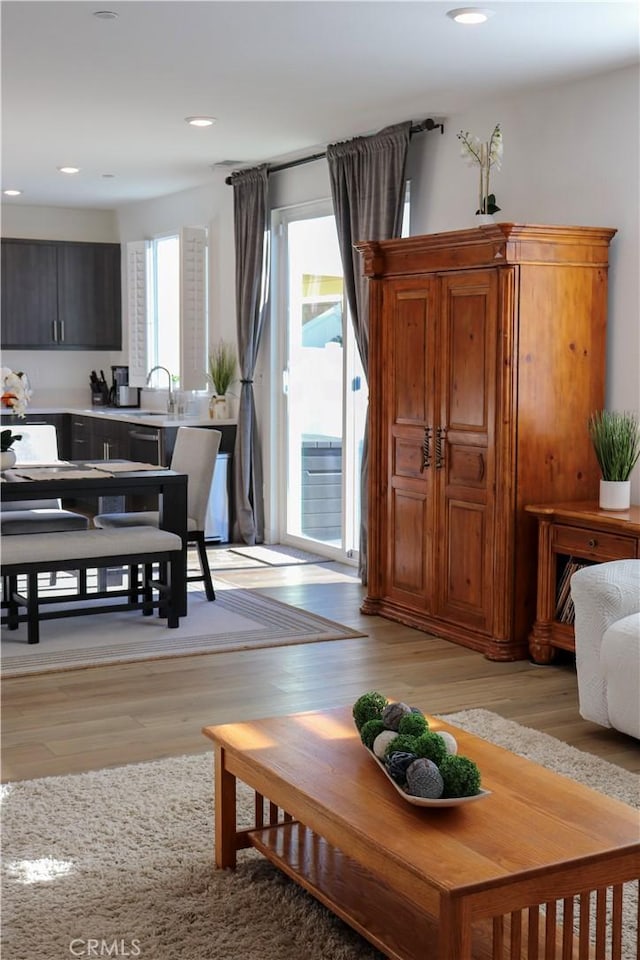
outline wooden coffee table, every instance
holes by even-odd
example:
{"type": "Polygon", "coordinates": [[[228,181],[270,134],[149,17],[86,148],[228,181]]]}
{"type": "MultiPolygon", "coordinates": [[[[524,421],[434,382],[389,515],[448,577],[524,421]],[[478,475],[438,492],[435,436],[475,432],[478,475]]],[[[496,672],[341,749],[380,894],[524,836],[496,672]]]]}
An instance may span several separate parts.
{"type": "Polygon", "coordinates": [[[477,958],[496,960],[583,960],[588,957],[620,959],[622,883],[638,878],[640,867],[640,821],[633,809],[432,717],[430,729],[451,731],[459,742],[459,752],[476,760],[482,773],[482,784],[492,795],[460,807],[431,809],[414,806],[403,800],[360,742],[349,707],[204,728],[204,733],[215,743],[215,858],[217,867],[234,868],[237,850],[253,846],[389,957],[399,960],[469,960],[477,958]],[[245,830],[236,827],[236,778],[255,790],[255,825],[245,830]],[[589,945],[589,922],[594,943],[589,945]]]}

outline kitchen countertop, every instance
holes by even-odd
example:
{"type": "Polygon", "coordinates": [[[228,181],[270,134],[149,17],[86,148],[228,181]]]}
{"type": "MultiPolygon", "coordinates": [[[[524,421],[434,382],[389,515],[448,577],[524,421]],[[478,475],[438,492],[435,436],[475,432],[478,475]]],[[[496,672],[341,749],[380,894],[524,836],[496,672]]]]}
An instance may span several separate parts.
{"type": "Polygon", "coordinates": [[[28,415],[67,414],[94,417],[98,419],[108,419],[164,428],[183,426],[199,426],[214,427],[226,425],[235,425],[236,420],[214,420],[206,416],[199,415],[179,417],[175,414],[171,415],[164,411],[132,408],[96,407],[83,408],[67,406],[58,406],[54,407],[29,407],[27,411],[28,415]]]}

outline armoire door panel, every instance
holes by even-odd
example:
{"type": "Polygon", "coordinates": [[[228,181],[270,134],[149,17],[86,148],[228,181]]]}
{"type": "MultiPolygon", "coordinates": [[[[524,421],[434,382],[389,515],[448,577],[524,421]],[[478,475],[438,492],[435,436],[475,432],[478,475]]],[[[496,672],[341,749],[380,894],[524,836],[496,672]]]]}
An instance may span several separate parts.
{"type": "MultiPolygon", "coordinates": [[[[390,594],[392,598],[401,601],[409,597],[416,603],[416,598],[424,598],[427,590],[427,567],[426,548],[427,526],[427,499],[424,493],[394,488],[392,492],[391,527],[394,531],[394,537],[389,544],[390,594]]],[[[418,606],[425,606],[423,599],[418,599],[418,606]]]]}
{"type": "Polygon", "coordinates": [[[459,485],[481,489],[485,489],[487,476],[486,449],[475,446],[464,446],[451,444],[448,449],[447,480],[448,485],[459,485]]]}
{"type": "Polygon", "coordinates": [[[424,460],[424,454],[423,443],[424,431],[416,432],[413,437],[403,436],[393,436],[393,459],[392,470],[394,477],[413,478],[420,478],[423,472],[422,467],[424,460]]]}
{"type": "Polygon", "coordinates": [[[454,275],[443,280],[443,345],[446,358],[446,383],[442,384],[441,392],[443,425],[449,430],[460,430],[486,433],[492,411],[490,401],[493,384],[486,374],[494,368],[495,348],[495,324],[497,300],[497,274],[493,271],[482,271],[475,275],[454,275]]]}
{"type": "Polygon", "coordinates": [[[424,389],[429,377],[427,370],[429,360],[428,353],[429,323],[428,310],[429,298],[428,291],[422,288],[414,291],[399,291],[396,296],[393,323],[393,420],[397,423],[425,423],[428,416],[428,406],[429,398],[424,389]]]}
{"type": "Polygon", "coordinates": [[[446,533],[441,542],[441,548],[437,569],[441,572],[437,614],[451,622],[468,623],[480,628],[490,625],[492,601],[492,592],[488,587],[491,567],[488,563],[490,556],[486,548],[492,541],[491,523],[486,506],[481,503],[460,502],[449,500],[442,526],[446,533]]]}

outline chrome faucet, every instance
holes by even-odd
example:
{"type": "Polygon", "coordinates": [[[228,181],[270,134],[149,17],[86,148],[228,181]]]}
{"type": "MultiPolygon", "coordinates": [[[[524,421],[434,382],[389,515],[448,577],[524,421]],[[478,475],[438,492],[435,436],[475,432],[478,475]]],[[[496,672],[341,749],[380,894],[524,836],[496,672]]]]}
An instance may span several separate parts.
{"type": "Polygon", "coordinates": [[[147,386],[149,385],[152,374],[158,370],[162,370],[166,372],[168,379],[168,390],[167,411],[170,415],[174,412],[175,404],[172,388],[172,376],[169,370],[165,366],[156,365],[151,369],[147,375],[146,382],[147,386]]]}

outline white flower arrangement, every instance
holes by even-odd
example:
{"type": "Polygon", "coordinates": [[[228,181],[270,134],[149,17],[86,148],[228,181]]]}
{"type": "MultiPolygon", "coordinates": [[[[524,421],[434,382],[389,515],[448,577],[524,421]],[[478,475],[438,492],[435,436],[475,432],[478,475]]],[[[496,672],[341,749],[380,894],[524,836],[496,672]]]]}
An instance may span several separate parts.
{"type": "Polygon", "coordinates": [[[468,132],[461,131],[456,135],[461,142],[461,155],[470,166],[478,165],[480,174],[479,191],[479,209],[475,212],[479,214],[492,214],[497,212],[501,209],[496,205],[495,195],[490,192],[490,172],[492,167],[500,171],[503,153],[503,143],[502,134],[499,123],[497,123],[488,141],[483,142],[468,132]]]}
{"type": "Polygon", "coordinates": [[[9,368],[3,367],[1,371],[2,381],[2,394],[0,398],[3,406],[10,408],[11,412],[21,418],[24,418],[28,404],[32,396],[32,392],[27,375],[23,372],[14,372],[9,368]]]}

